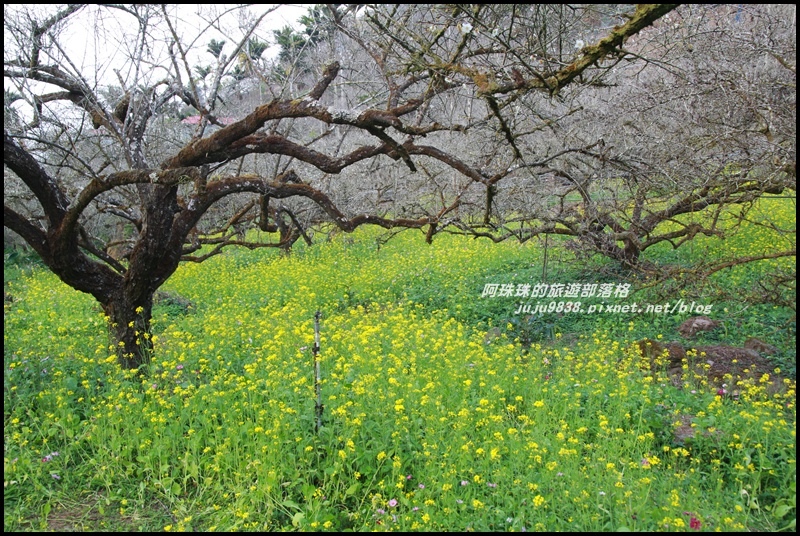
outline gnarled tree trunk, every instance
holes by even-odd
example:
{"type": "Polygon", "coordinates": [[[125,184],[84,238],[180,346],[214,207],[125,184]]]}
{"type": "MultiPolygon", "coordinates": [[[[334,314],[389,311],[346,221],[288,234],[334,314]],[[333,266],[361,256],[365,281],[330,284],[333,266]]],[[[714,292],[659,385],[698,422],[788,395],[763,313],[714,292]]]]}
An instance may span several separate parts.
{"type": "Polygon", "coordinates": [[[153,294],[149,294],[142,299],[134,301],[120,291],[111,301],[102,304],[103,310],[108,317],[110,338],[114,341],[118,363],[125,369],[137,369],[149,362],[153,347],[150,332],[150,325],[152,313],[153,294]]]}

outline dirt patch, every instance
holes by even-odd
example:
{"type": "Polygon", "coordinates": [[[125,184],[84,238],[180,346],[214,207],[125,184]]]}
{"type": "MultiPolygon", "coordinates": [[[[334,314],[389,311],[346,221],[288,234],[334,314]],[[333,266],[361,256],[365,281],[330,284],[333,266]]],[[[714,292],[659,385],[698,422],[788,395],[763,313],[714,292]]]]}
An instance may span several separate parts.
{"type": "MultiPolygon", "coordinates": [[[[694,416],[687,414],[682,414],[678,416],[678,422],[681,423],[672,429],[672,433],[675,441],[681,444],[685,443],[687,440],[692,439],[701,431],[697,428],[692,426],[694,416]]],[[[708,436],[708,431],[704,433],[708,436]]]]}
{"type": "MultiPolygon", "coordinates": [[[[643,339],[633,344],[633,351],[642,357],[639,367],[654,377],[658,376],[663,379],[664,372],[675,387],[682,388],[688,383],[696,385],[692,380],[703,379],[716,391],[718,396],[739,400],[741,387],[739,382],[745,381],[752,385],[762,385],[768,395],[786,392],[786,386],[781,375],[775,373],[776,365],[768,359],[762,356],[761,352],[774,354],[778,352],[773,346],[752,337],[746,343],[744,348],[722,345],[711,345],[688,348],[677,342],[662,342],[650,339],[643,339]],[[761,381],[768,374],[769,381],[761,381]]],[[[709,437],[719,434],[719,431],[713,432],[693,424],[697,418],[693,415],[686,413],[672,416],[669,429],[673,442],[682,445],[700,436],[709,437]]]]}
{"type": "Polygon", "coordinates": [[[124,532],[141,531],[147,527],[160,527],[172,519],[167,507],[158,501],[145,509],[130,507],[123,514],[120,510],[121,504],[117,501],[109,501],[99,492],[74,501],[65,501],[55,505],[46,517],[47,530],[55,532],[124,532]]]}
{"type": "Polygon", "coordinates": [[[687,358],[686,350],[677,342],[671,342],[663,343],[650,339],[644,339],[637,342],[636,345],[641,355],[647,358],[650,364],[650,369],[654,371],[659,369],[666,365],[667,369],[682,366],[683,360],[687,358]]]}
{"type": "Polygon", "coordinates": [[[776,355],[778,352],[777,348],[756,338],[748,338],[744,344],[744,348],[750,349],[755,351],[762,355],[776,355]]]}
{"type": "Polygon", "coordinates": [[[707,373],[709,380],[719,383],[730,377],[735,379],[752,378],[758,381],[765,373],[774,376],[775,365],[752,349],[717,345],[713,346],[701,346],[696,348],[698,359],[710,366],[707,373]]]}
{"type": "Polygon", "coordinates": [[[68,506],[62,506],[54,509],[47,517],[47,525],[49,530],[56,532],[75,532],[84,531],[91,527],[95,527],[103,517],[96,507],[100,500],[99,498],[95,497],[87,500],[87,502],[68,506]]]}
{"type": "Polygon", "coordinates": [[[635,349],[646,359],[651,372],[665,370],[673,384],[679,387],[683,385],[684,366],[688,364],[688,370],[707,379],[710,385],[719,389],[728,388],[732,393],[739,380],[751,380],[758,383],[765,374],[770,375],[767,390],[771,395],[784,389],[783,378],[774,372],[776,365],[752,348],[743,348],[721,345],[702,346],[686,349],[680,343],[672,342],[663,343],[649,339],[644,339],[635,343],[635,349]]]}

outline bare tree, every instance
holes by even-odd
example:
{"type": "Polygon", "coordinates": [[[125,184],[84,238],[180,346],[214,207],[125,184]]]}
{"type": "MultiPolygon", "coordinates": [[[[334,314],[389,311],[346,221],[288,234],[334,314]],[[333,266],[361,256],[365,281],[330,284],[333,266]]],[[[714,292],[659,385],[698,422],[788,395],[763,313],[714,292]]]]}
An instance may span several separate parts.
{"type": "Polygon", "coordinates": [[[306,232],[290,203],[300,201],[346,232],[368,223],[386,228],[424,228],[430,237],[452,224],[471,229],[475,209],[483,206],[480,222],[493,223],[498,185],[515,181],[520,174],[542,171],[563,154],[584,154],[596,160],[597,141],[584,141],[549,154],[536,152],[536,136],[576,113],[568,91],[572,85],[602,85],[609,70],[624,60],[623,43],[674,9],[676,5],[641,5],[631,12],[544,6],[330,6],[327,19],[338,37],[317,41],[317,55],[328,49],[328,58],[309,63],[294,78],[276,77],[262,57],[266,36],[259,30],[268,12],[240,12],[238,29],[224,26],[225,13],[209,16],[194,33],[173,7],[136,4],[105,6],[73,5],[58,9],[6,7],[4,75],[27,105],[18,107],[22,121],[6,122],[4,132],[5,191],[4,224],[35,249],[49,268],[70,286],[94,296],[108,315],[121,366],[134,369],[145,363],[152,348],[148,334],[154,293],[184,260],[201,260],[229,245],[281,248],[306,232]],[[84,66],[67,45],[73,32],[86,23],[106,53],[94,65],[84,66]],[[365,211],[349,211],[341,189],[363,193],[362,182],[374,188],[374,204],[360,203],[365,211]],[[242,228],[257,224],[262,231],[280,230],[279,240],[254,240],[242,228]],[[264,100],[244,111],[228,102],[238,91],[264,100]],[[378,170],[381,179],[371,184],[363,175],[378,170]],[[210,54],[214,62],[203,67],[201,54],[210,54]],[[127,240],[130,249],[119,253],[114,247],[127,240]],[[209,43],[210,30],[222,32],[209,43]],[[404,208],[395,204],[402,191],[404,208]]]}
{"type": "MultiPolygon", "coordinates": [[[[723,236],[744,220],[755,201],[765,194],[796,195],[796,39],[795,6],[683,6],[620,48],[615,69],[597,72],[591,90],[552,101],[562,118],[548,130],[549,140],[541,136],[522,139],[510,119],[508,135],[524,153],[556,155],[550,161],[505,175],[491,198],[496,210],[480,224],[464,222],[459,225],[465,232],[499,241],[511,238],[525,240],[546,234],[569,236],[578,252],[597,252],[632,268],[655,268],[641,262],[644,250],[666,242],[676,249],[699,235],[723,236]],[[531,200],[530,195],[545,188],[551,196],[531,200]]],[[[762,256],[742,257],[741,262],[796,255],[795,230],[786,230],[787,241],[762,256]]],[[[716,264],[693,268],[696,274],[716,272],[716,264]]],[[[737,261],[724,259],[723,266],[737,261]]]]}

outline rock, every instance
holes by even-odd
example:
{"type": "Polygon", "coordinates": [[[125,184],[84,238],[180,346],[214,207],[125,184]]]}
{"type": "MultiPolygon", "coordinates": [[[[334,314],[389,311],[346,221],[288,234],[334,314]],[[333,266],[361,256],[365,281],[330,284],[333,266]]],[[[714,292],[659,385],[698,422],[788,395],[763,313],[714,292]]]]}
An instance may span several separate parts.
{"type": "Polygon", "coordinates": [[[690,318],[683,322],[678,329],[678,332],[685,338],[691,338],[699,332],[704,331],[710,331],[717,328],[721,325],[720,322],[711,319],[705,316],[699,316],[697,317],[690,318]]]}

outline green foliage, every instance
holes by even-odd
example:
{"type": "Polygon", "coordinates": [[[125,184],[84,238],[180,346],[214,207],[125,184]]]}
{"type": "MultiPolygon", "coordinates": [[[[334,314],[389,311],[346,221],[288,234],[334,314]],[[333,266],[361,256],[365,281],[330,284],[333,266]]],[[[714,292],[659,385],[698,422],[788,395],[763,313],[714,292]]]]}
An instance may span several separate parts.
{"type": "Polygon", "coordinates": [[[194,70],[196,74],[199,79],[205,79],[212,71],[212,67],[210,66],[201,66],[199,65],[194,68],[194,70]]]}
{"type": "Polygon", "coordinates": [[[25,248],[19,248],[13,247],[4,249],[4,267],[15,266],[21,269],[29,269],[43,266],[42,260],[36,252],[31,249],[25,248]]]}
{"type": "Polygon", "coordinates": [[[301,26],[299,30],[289,26],[285,26],[279,30],[273,30],[273,36],[280,47],[279,58],[280,62],[300,62],[303,53],[312,48],[322,41],[329,38],[332,34],[335,27],[335,21],[331,18],[329,9],[337,9],[340,4],[333,4],[326,6],[318,5],[308,8],[306,15],[301,16],[298,22],[301,26]]]}
{"type": "Polygon", "coordinates": [[[220,55],[225,44],[225,40],[219,41],[212,39],[209,43],[207,48],[207,52],[208,52],[218,59],[220,55]]]}
{"type": "Polygon", "coordinates": [[[261,41],[256,38],[252,38],[247,40],[247,54],[250,59],[259,59],[263,53],[269,46],[266,42],[261,41]]]}
{"type": "MultiPolygon", "coordinates": [[[[105,320],[90,297],[71,290],[46,271],[5,263],[6,285],[15,299],[5,304],[4,361],[4,530],[508,530],[792,530],[795,516],[795,383],[789,379],[777,393],[758,381],[741,384],[739,398],[724,397],[699,375],[684,387],[675,386],[662,370],[653,372],[631,345],[644,336],[668,335],[687,315],[514,315],[519,299],[482,296],[485,285],[541,282],[543,257],[538,245],[495,244],[446,235],[425,246],[422,234],[406,232],[385,243],[377,230],[361,230],[350,237],[298,248],[286,257],[275,251],[236,251],[178,269],[154,307],[153,336],[156,352],[148,378],[120,369],[105,332],[105,320]],[[322,310],[321,367],[324,410],[322,430],[314,433],[313,315],[322,310]],[[694,426],[692,436],[677,433],[686,422],[694,426]]],[[[786,353],[787,345],[767,334],[783,316],[757,307],[724,310],[716,304],[712,315],[728,325],[715,340],[740,344],[742,335],[759,333],[786,353]]],[[[594,274],[550,258],[548,282],[623,282],[625,274],[594,274]]],[[[642,290],[630,299],[650,300],[642,290]]]]}
{"type": "Polygon", "coordinates": [[[281,48],[279,55],[280,61],[292,61],[297,57],[299,53],[306,45],[306,40],[290,26],[286,26],[278,30],[274,30],[273,35],[277,43],[281,48]]]}
{"type": "Polygon", "coordinates": [[[248,75],[247,70],[239,65],[236,65],[233,70],[229,73],[236,81],[240,81],[245,79],[248,75]]]}

